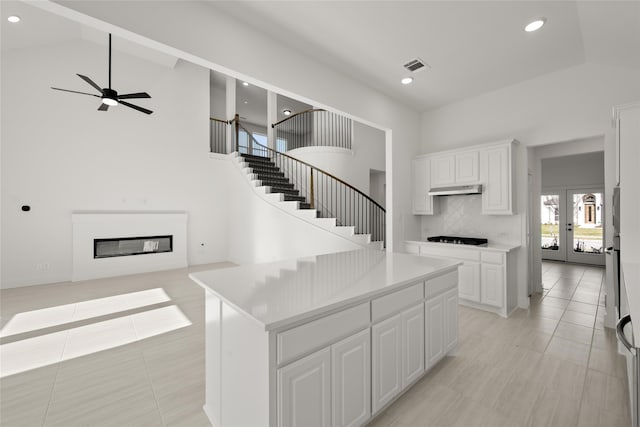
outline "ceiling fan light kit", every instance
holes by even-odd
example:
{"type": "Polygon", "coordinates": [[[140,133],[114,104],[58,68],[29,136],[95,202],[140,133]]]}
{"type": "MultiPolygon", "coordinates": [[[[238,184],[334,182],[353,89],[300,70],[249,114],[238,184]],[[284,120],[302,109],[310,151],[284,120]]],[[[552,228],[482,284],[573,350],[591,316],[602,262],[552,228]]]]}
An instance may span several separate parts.
{"type": "Polygon", "coordinates": [[[108,73],[109,75],[108,88],[100,88],[93,80],[86,76],[80,74],[76,74],[86,82],[98,91],[100,95],[77,91],[52,87],[52,89],[67,92],[81,94],[101,98],[101,103],[97,111],[108,111],[109,106],[116,106],[120,104],[144,113],[147,114],[152,114],[154,111],[123,101],[123,99],[131,99],[152,98],[149,94],[145,92],[132,93],[119,95],[117,91],[111,88],[111,34],[109,34],[109,68],[108,73]]]}

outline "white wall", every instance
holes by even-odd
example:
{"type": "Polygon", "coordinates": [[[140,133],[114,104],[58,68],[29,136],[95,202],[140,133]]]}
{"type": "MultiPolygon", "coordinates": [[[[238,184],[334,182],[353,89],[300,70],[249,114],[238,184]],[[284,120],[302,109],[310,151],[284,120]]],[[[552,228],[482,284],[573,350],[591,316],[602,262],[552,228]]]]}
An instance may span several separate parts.
{"type": "Polygon", "coordinates": [[[604,151],[549,158],[543,158],[541,162],[541,185],[542,189],[562,187],[565,188],[584,186],[604,187],[604,151]]]}
{"type": "Polygon", "coordinates": [[[122,93],[148,91],[153,98],[132,102],[155,110],[148,116],[123,106],[113,107],[107,112],[96,111],[100,99],[51,90],[50,86],[90,92],[91,88],[74,74],[84,73],[103,85],[106,81],[106,63],[105,48],[86,41],[2,51],[2,287],[8,287],[71,280],[72,238],[71,212],[85,210],[186,211],[188,215],[188,262],[194,264],[226,260],[226,215],[218,198],[225,196],[224,183],[216,179],[215,170],[208,156],[209,72],[205,69],[180,60],[172,69],[114,51],[113,86],[122,93]],[[29,213],[19,210],[25,203],[33,208],[29,213]],[[37,264],[48,264],[50,268],[36,269],[37,264]]]}
{"type": "Polygon", "coordinates": [[[393,215],[393,222],[386,225],[393,238],[388,247],[394,243],[399,249],[403,240],[419,232],[419,220],[411,214],[410,159],[418,153],[419,137],[419,114],[356,80],[311,58],[304,53],[285,46],[253,28],[233,18],[215,7],[215,2],[185,2],[171,1],[155,2],[151,19],[149,15],[148,2],[140,1],[119,2],[116,8],[111,1],[56,1],[72,10],[56,7],[56,4],[48,3],[41,6],[78,19],[120,35],[186,58],[195,63],[232,75],[286,96],[297,98],[306,103],[345,113],[350,116],[385,129],[392,144],[386,146],[387,198],[387,211],[393,215]],[[77,16],[77,12],[97,18],[100,22],[85,16],[77,16]]]}
{"type": "MultiPolygon", "coordinates": [[[[508,87],[423,113],[422,118],[422,139],[421,152],[425,153],[513,137],[527,147],[558,142],[582,139],[606,134],[611,125],[611,106],[640,99],[640,81],[637,77],[637,70],[594,64],[584,64],[552,73],[508,87]]],[[[527,306],[528,253],[527,224],[529,190],[527,174],[535,162],[530,159],[526,150],[521,150],[514,172],[517,180],[515,194],[522,225],[519,240],[524,244],[518,254],[518,272],[519,306],[527,306]]],[[[534,182],[540,180],[539,175],[532,177],[534,182]]],[[[531,247],[536,251],[536,243],[532,240],[531,247]]]]}
{"type": "Polygon", "coordinates": [[[228,247],[229,261],[239,264],[249,264],[301,257],[350,250],[360,249],[360,246],[347,239],[334,234],[308,222],[302,220],[258,195],[242,170],[230,160],[222,167],[226,168],[227,185],[229,189],[227,201],[228,215],[228,247]]]}

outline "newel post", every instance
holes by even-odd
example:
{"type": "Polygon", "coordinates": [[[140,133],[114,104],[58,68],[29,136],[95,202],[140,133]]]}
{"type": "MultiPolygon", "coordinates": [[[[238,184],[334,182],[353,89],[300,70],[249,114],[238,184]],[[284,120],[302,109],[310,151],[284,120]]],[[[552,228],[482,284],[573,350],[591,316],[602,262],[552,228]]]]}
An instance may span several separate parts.
{"type": "Polygon", "coordinates": [[[313,176],[314,174],[314,170],[315,169],[311,168],[310,177],[310,207],[313,209],[315,209],[315,205],[314,200],[315,199],[314,194],[314,180],[313,176]]]}

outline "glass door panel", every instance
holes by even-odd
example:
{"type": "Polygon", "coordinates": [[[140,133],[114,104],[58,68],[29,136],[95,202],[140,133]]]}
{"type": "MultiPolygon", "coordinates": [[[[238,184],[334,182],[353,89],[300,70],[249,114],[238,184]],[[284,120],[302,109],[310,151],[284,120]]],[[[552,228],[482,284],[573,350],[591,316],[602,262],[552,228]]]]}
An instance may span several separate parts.
{"type": "Polygon", "coordinates": [[[564,261],[566,256],[566,251],[563,239],[564,235],[564,211],[560,193],[548,193],[541,195],[541,230],[540,228],[541,238],[542,258],[547,259],[564,261]]]}
{"type": "Polygon", "coordinates": [[[570,249],[567,254],[567,261],[594,264],[604,264],[603,208],[603,191],[599,189],[591,189],[587,190],[567,190],[567,208],[569,220],[567,224],[567,238],[570,249]]]}

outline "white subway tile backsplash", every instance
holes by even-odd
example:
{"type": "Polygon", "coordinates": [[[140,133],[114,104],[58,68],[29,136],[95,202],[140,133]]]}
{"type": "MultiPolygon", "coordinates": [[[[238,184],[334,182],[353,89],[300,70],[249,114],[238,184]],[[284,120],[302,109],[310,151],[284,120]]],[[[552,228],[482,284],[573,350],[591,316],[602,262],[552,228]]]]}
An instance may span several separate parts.
{"type": "Polygon", "coordinates": [[[466,237],[483,237],[489,239],[489,243],[521,243],[521,215],[482,215],[482,195],[462,195],[455,196],[440,197],[440,214],[432,216],[426,216],[422,217],[421,238],[425,239],[430,236],[443,235],[452,235],[466,237]]]}

